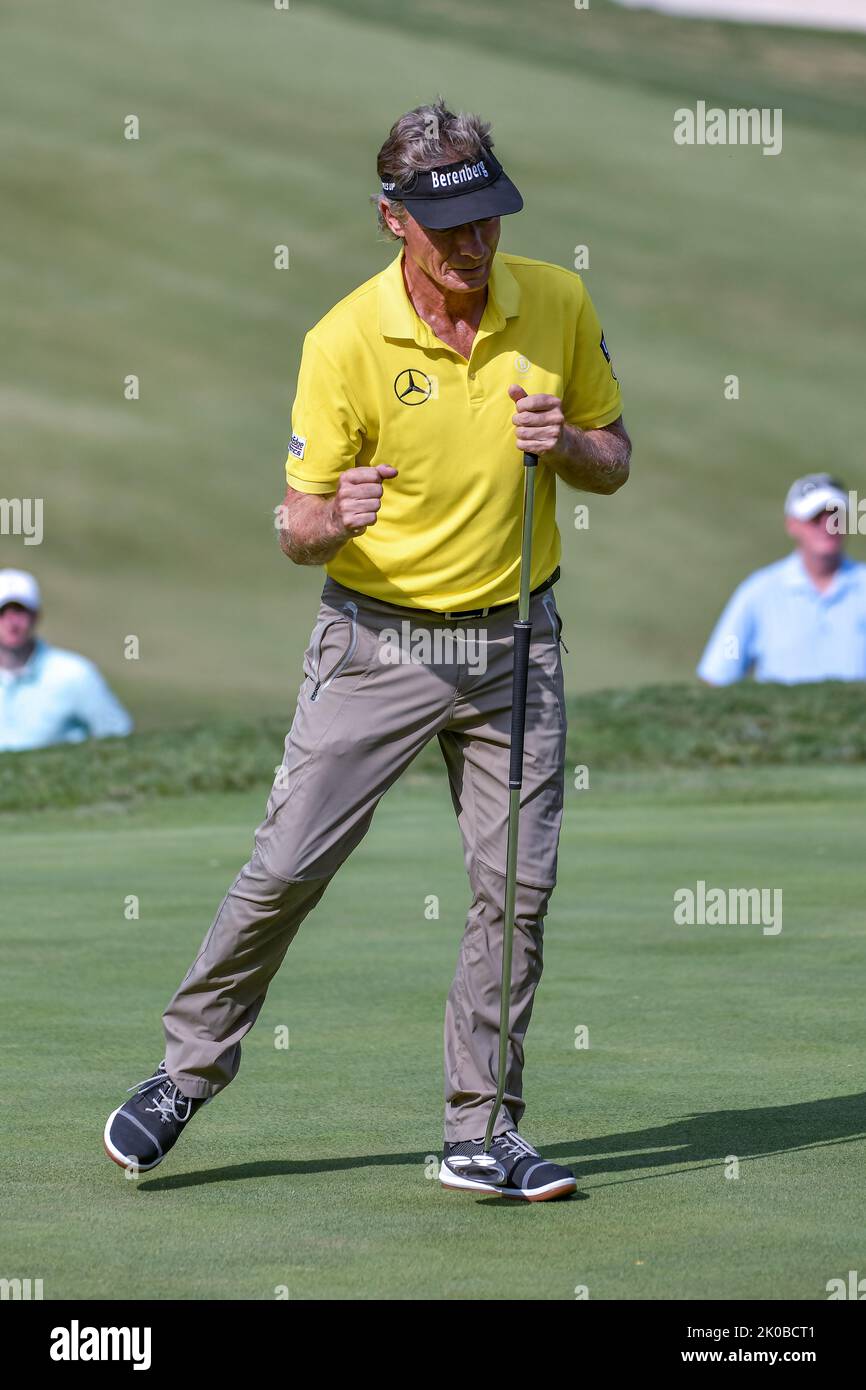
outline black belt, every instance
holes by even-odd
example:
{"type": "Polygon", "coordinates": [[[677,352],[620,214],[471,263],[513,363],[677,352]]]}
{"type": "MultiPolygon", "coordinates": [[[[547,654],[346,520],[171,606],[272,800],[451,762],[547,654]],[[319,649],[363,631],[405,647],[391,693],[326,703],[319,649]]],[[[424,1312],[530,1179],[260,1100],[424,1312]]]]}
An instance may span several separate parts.
{"type": "MultiPolygon", "coordinates": [[[[476,609],[444,612],[394,604],[378,599],[372,599],[370,595],[352,589],[329,577],[327,584],[331,584],[349,596],[353,596],[362,602],[372,603],[375,608],[382,609],[407,617],[413,614],[428,618],[451,620],[461,620],[483,618],[490,614],[516,605],[517,600],[476,609]]],[[[558,565],[550,576],[530,592],[531,598],[541,594],[551,588],[560,579],[560,569],[558,565]]]]}
{"type": "MultiPolygon", "coordinates": [[[[411,610],[416,612],[420,612],[426,616],[433,616],[448,620],[459,620],[483,618],[494,612],[513,606],[516,600],[474,610],[453,611],[441,613],[433,610],[411,610]]],[[[560,579],[560,568],[558,565],[551,575],[538,586],[530,591],[530,597],[534,597],[550,589],[560,579]]]]}

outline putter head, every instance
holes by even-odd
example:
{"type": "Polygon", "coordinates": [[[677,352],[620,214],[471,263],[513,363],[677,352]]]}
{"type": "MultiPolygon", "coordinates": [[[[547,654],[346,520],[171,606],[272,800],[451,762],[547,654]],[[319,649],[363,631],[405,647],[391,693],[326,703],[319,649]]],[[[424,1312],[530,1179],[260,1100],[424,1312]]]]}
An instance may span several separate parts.
{"type": "Polygon", "coordinates": [[[483,1153],[478,1155],[453,1157],[448,1160],[450,1167],[467,1177],[481,1178],[491,1183],[504,1184],[508,1178],[504,1166],[491,1155],[483,1153]]]}

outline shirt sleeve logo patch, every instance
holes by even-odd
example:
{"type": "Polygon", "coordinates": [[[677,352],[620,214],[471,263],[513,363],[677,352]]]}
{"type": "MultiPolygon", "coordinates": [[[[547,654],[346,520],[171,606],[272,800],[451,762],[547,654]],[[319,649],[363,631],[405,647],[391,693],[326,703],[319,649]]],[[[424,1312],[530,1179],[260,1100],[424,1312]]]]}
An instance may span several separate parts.
{"type": "Polygon", "coordinates": [[[307,439],[292,433],[288,450],[289,454],[298,459],[302,460],[304,457],[307,439]]]}

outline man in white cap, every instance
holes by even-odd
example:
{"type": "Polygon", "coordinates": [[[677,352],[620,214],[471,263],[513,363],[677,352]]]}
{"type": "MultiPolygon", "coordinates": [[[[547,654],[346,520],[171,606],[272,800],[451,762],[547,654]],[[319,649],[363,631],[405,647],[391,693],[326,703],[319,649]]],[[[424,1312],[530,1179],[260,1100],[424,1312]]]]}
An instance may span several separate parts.
{"type": "Polygon", "coordinates": [[[797,546],[789,556],[755,572],[736,589],[717,623],[696,672],[707,684],[719,686],[734,683],[751,671],[757,681],[789,684],[830,680],[866,680],[866,566],[844,556],[848,495],[843,484],[827,474],[810,474],[792,483],[785,501],[785,527],[797,546]]]}
{"type": "Polygon", "coordinates": [[[89,659],[50,645],[34,633],[42,611],[39,587],[33,575],[16,569],[1,569],[0,574],[0,751],[20,750],[68,742],[79,742],[90,737],[124,736],[132,732],[132,720],[89,659]]]}

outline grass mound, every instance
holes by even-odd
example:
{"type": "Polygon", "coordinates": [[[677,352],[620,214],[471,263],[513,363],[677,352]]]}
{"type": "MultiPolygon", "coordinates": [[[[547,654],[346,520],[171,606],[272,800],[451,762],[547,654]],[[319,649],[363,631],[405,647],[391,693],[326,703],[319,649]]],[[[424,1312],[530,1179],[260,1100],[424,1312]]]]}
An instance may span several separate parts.
{"type": "MultiPolygon", "coordinates": [[[[569,699],[568,762],[595,772],[860,763],[866,761],[866,704],[862,684],[824,683],[793,687],[745,684],[720,691],[677,684],[598,692],[569,699]]],[[[281,758],[286,729],[281,717],[268,716],[257,719],[213,721],[175,730],[144,732],[122,740],[115,739],[0,756],[0,811],[11,812],[242,790],[268,785],[281,758]]],[[[414,766],[424,771],[439,766],[436,744],[428,745],[414,766]]]]}

